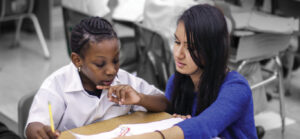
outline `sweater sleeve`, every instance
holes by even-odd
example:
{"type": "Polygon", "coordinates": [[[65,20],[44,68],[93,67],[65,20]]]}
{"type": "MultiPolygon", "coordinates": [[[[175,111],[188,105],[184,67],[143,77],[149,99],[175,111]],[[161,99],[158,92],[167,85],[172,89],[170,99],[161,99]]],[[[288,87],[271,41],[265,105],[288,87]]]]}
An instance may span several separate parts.
{"type": "Polygon", "coordinates": [[[215,102],[212,104],[200,114],[197,116],[186,120],[177,124],[184,132],[184,137],[188,139],[192,139],[197,138],[206,139],[216,137],[225,129],[240,118],[246,110],[250,104],[252,98],[251,91],[247,82],[243,80],[235,80],[226,82],[221,86],[220,90],[219,95],[215,102]]]}

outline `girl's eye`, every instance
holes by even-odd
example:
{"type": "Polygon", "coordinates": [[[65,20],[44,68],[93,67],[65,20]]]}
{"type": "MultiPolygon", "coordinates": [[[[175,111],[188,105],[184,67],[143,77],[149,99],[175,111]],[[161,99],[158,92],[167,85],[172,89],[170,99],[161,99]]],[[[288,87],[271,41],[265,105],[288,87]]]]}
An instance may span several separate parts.
{"type": "Polygon", "coordinates": [[[175,44],[180,45],[180,42],[176,40],[175,43],[175,44]]]}
{"type": "Polygon", "coordinates": [[[112,62],[115,64],[117,64],[119,61],[119,59],[116,59],[112,62]]]}
{"type": "Polygon", "coordinates": [[[104,61],[102,64],[94,64],[98,67],[101,68],[105,66],[105,65],[104,61]]]}

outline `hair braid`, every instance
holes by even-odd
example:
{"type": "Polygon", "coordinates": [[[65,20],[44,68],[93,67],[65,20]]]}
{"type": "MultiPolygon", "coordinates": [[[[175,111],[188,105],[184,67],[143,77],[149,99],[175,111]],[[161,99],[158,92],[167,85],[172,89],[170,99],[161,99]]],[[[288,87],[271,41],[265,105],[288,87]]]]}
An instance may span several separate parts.
{"type": "Polygon", "coordinates": [[[114,30],[111,24],[106,20],[102,18],[98,17],[92,17],[85,19],[81,20],[81,22],[74,27],[71,34],[71,43],[70,41],[71,46],[71,50],[76,53],[83,57],[84,57],[83,51],[87,48],[88,48],[87,42],[90,41],[100,42],[105,39],[117,39],[117,35],[114,30]]]}

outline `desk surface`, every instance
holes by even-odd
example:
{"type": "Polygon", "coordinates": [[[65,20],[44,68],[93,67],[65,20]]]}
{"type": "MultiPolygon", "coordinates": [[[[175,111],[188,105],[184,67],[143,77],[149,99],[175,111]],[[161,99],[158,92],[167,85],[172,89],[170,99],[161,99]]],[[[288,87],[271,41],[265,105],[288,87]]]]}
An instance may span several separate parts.
{"type": "MultiPolygon", "coordinates": [[[[159,113],[151,113],[139,112],[135,112],[135,113],[128,115],[117,117],[112,119],[106,120],[96,123],[73,129],[71,129],[71,131],[79,134],[83,134],[87,135],[100,133],[102,132],[106,132],[114,129],[120,125],[121,124],[127,124],[144,123],[162,120],[167,119],[173,117],[167,113],[163,112],[159,113]]],[[[67,139],[74,138],[69,132],[65,131],[61,133],[60,139],[67,139]]]]}

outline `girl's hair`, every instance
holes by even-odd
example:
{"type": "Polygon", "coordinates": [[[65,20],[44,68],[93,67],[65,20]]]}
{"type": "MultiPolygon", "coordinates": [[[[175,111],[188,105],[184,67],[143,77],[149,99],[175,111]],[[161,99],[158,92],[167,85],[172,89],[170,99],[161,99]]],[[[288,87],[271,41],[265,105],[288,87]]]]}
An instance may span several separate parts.
{"type": "Polygon", "coordinates": [[[176,113],[185,115],[189,114],[193,114],[192,109],[193,107],[194,97],[197,97],[197,109],[195,114],[198,115],[213,103],[216,99],[218,95],[219,90],[227,73],[227,66],[229,43],[227,27],[225,19],[223,13],[217,8],[206,4],[204,5],[197,5],[190,8],[183,13],[178,20],[178,24],[180,22],[184,23],[187,38],[188,48],[190,54],[193,60],[198,67],[203,71],[198,84],[197,88],[198,92],[194,93],[194,85],[190,77],[187,75],[182,74],[178,72],[175,72],[175,77],[173,82],[174,86],[172,98],[171,97],[172,104],[171,113],[176,113]]]}
{"type": "Polygon", "coordinates": [[[83,58],[84,58],[84,53],[89,47],[88,42],[91,41],[98,43],[105,39],[118,39],[117,35],[112,26],[108,21],[102,18],[98,17],[91,17],[86,19],[81,20],[81,22],[74,27],[71,34],[71,43],[70,41],[72,53],[73,52],[74,52],[78,54],[83,58]]]}

